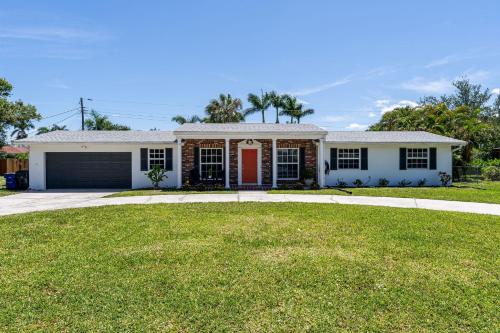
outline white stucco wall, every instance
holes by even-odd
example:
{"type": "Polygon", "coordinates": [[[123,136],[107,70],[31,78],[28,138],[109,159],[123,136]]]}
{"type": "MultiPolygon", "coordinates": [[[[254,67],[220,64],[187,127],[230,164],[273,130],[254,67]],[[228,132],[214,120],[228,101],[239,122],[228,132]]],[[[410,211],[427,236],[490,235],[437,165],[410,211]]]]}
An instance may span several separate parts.
{"type": "Polygon", "coordinates": [[[346,169],[330,170],[329,174],[325,176],[325,186],[335,186],[340,178],[350,186],[355,179],[361,179],[366,186],[377,186],[379,178],[387,178],[390,182],[390,186],[397,186],[399,181],[406,179],[412,182],[411,186],[416,186],[418,181],[425,177],[427,181],[426,185],[441,185],[438,173],[442,171],[452,174],[452,154],[450,145],[438,144],[366,144],[362,145],[356,144],[348,144],[326,143],[324,159],[330,163],[330,148],[368,148],[368,170],[352,169],[346,169]],[[426,148],[435,147],[437,154],[436,159],[437,165],[436,170],[422,169],[415,169],[399,170],[399,147],[412,148],[426,148]]]}
{"type": "Polygon", "coordinates": [[[140,171],[140,148],[155,148],[160,149],[169,148],[173,148],[173,170],[167,173],[167,179],[159,185],[163,187],[173,187],[177,186],[177,144],[30,144],[29,160],[30,182],[30,188],[34,190],[45,190],[45,152],[131,152],[132,156],[132,189],[143,188],[152,186],[144,171],[140,171]]]}

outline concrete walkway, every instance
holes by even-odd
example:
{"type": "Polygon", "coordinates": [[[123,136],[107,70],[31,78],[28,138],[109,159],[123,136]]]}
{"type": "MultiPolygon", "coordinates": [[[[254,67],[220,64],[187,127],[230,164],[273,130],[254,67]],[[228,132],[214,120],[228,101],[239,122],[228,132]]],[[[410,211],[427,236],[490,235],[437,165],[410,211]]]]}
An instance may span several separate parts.
{"type": "Polygon", "coordinates": [[[139,196],[107,198],[102,197],[115,192],[111,191],[47,191],[43,192],[27,192],[15,195],[0,197],[0,215],[7,215],[21,213],[71,208],[92,207],[108,205],[139,204],[176,203],[221,202],[292,202],[340,204],[365,205],[438,210],[500,215],[500,204],[494,204],[467,202],[421,199],[384,197],[324,195],[294,194],[269,194],[265,192],[253,191],[242,191],[230,194],[196,194],[174,195],[139,196]]]}

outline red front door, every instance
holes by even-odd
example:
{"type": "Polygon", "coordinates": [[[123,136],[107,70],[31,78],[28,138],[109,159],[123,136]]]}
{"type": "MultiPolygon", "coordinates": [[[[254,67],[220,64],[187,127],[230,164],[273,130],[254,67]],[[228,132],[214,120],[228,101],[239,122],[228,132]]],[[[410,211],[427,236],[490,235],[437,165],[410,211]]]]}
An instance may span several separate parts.
{"type": "Polygon", "coordinates": [[[242,183],[251,184],[257,184],[258,163],[257,158],[257,149],[242,149],[242,183]]]}

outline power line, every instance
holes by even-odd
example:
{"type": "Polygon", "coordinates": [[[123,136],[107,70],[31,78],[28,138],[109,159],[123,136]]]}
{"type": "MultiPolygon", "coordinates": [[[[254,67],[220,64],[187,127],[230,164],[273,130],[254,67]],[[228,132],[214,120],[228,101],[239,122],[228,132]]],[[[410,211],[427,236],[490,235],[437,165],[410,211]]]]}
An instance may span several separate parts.
{"type": "Polygon", "coordinates": [[[149,102],[139,101],[116,100],[98,99],[93,99],[94,101],[101,102],[112,103],[129,104],[133,104],[154,105],[160,106],[181,107],[205,107],[201,105],[191,105],[193,106],[187,105],[176,104],[162,103],[149,102]]]}
{"type": "Polygon", "coordinates": [[[43,120],[59,116],[60,115],[62,115],[76,110],[79,108],[74,108],[72,109],[71,109],[67,111],[52,115],[40,118],[42,119],[40,120],[43,120]]]}
{"type": "Polygon", "coordinates": [[[54,123],[54,125],[58,125],[67,120],[77,115],[79,115],[79,112],[77,112],[63,119],[58,122],[54,123]]]}

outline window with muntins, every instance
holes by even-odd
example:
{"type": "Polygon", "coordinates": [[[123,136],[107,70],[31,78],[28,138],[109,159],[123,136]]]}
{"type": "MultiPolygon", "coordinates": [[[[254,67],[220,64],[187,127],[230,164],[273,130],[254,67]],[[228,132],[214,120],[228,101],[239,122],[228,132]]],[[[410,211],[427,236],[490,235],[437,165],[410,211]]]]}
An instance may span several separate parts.
{"type": "Polygon", "coordinates": [[[162,168],[164,168],[165,158],[165,150],[163,149],[149,149],[149,170],[153,169],[155,165],[159,165],[162,168]]]}
{"type": "Polygon", "coordinates": [[[407,168],[414,168],[412,169],[419,168],[424,168],[424,169],[428,168],[428,149],[426,148],[408,148],[407,151],[407,168]]]}
{"type": "Polygon", "coordinates": [[[223,163],[223,148],[200,148],[200,175],[202,180],[217,180],[222,179],[223,163]]]}
{"type": "Polygon", "coordinates": [[[278,148],[277,151],[277,167],[278,179],[285,180],[295,180],[299,179],[299,148],[278,148]]]}
{"type": "Polygon", "coordinates": [[[355,148],[357,149],[338,149],[338,169],[359,169],[360,165],[360,149],[355,148]]]}

